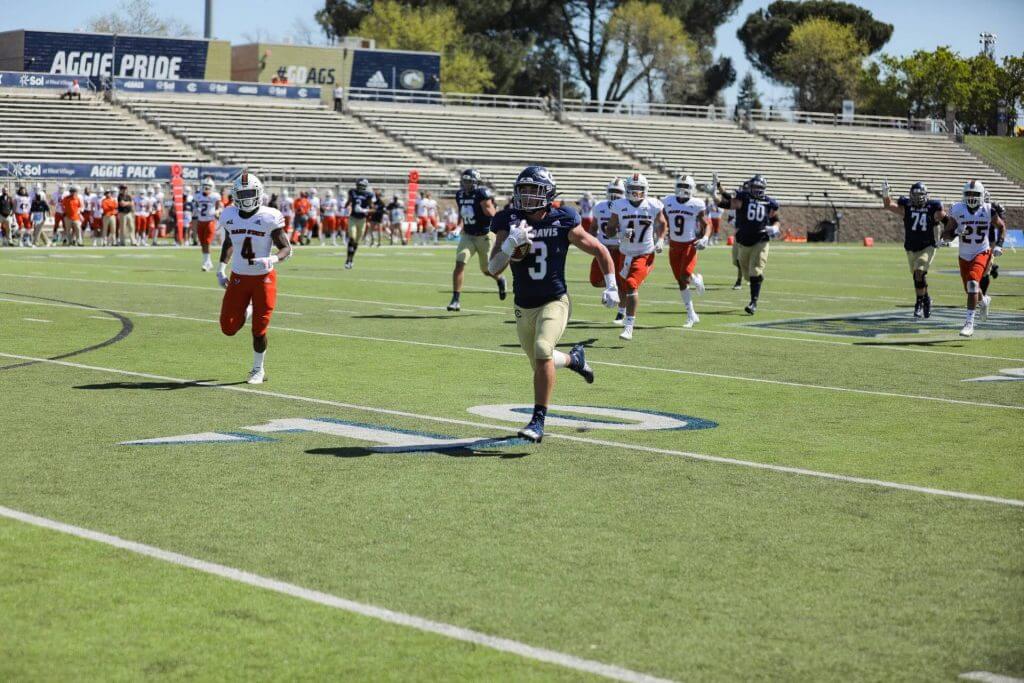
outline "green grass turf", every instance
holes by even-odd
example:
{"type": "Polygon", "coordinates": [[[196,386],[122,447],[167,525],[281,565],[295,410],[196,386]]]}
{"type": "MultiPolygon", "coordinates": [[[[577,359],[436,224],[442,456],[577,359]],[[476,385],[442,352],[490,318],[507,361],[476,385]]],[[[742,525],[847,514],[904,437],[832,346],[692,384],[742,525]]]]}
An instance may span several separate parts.
{"type": "Polygon", "coordinates": [[[987,162],[1018,183],[1024,183],[1024,138],[1016,138],[989,136],[965,136],[965,144],[987,162]]]}
{"type": "MultiPolygon", "coordinates": [[[[334,418],[468,438],[506,435],[517,426],[475,427],[204,387],[187,387],[96,370],[43,364],[0,371],[0,382],[18,418],[5,422],[5,449],[0,459],[0,504],[354,599],[665,677],[684,679],[950,679],[968,670],[1024,675],[1024,511],[1018,508],[692,460],[630,448],[651,446],[999,497],[1024,499],[1020,448],[1024,384],[961,381],[1024,365],[1022,336],[991,334],[982,323],[975,339],[961,340],[954,325],[922,322],[924,333],[875,340],[748,327],[726,248],[700,256],[710,291],[696,302],[703,320],[694,331],[681,330],[681,306],[663,260],[645,288],[636,338],[622,343],[586,280],[587,258],[569,255],[575,317],[562,342],[588,341],[598,380],[590,387],[571,374],[559,376],[556,402],[674,412],[715,421],[718,428],[693,431],[548,430],[623,444],[606,447],[557,439],[468,455],[367,453],[358,442],[312,433],[282,434],[267,443],[129,447],[121,441],[246,427],[286,416],[334,418]]],[[[164,665],[177,675],[213,678],[262,670],[268,676],[471,678],[576,677],[574,673],[345,614],[6,521],[0,524],[0,554],[18,560],[0,583],[2,628],[0,677],[141,677],[164,665]],[[68,605],[57,628],[40,595],[68,605]],[[220,623],[235,609],[254,616],[220,623]]],[[[341,271],[341,250],[311,248],[281,268],[279,305],[270,336],[267,391],[497,425],[465,410],[478,404],[531,403],[529,368],[517,349],[513,318],[479,274],[468,274],[462,314],[446,314],[451,250],[361,250],[355,271],[341,271]]],[[[216,325],[220,293],[192,250],[5,250],[0,253],[0,352],[50,357],[108,340],[122,326],[105,314],[28,297],[56,299],[124,312],[135,326],[126,339],[67,361],[178,378],[230,382],[242,380],[252,357],[247,336],[223,338],[216,325]]],[[[773,249],[758,321],[898,310],[909,316],[912,294],[902,249],[789,246],[773,249]]],[[[993,283],[994,310],[1019,313],[1024,306],[1024,255],[1003,255],[1004,276],[993,283]]],[[[953,250],[943,250],[929,277],[939,309],[963,306],[953,250]]]]}

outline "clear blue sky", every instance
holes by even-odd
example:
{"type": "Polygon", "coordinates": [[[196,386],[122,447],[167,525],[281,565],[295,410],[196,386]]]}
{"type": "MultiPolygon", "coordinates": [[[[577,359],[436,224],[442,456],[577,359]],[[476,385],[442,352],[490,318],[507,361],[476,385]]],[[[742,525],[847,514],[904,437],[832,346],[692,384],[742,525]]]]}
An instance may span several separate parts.
{"type": "MultiPolygon", "coordinates": [[[[998,33],[996,56],[1024,53],[1024,0],[859,0],[858,4],[867,8],[879,19],[895,25],[893,36],[883,50],[895,54],[907,54],[918,49],[930,49],[938,45],[949,45],[962,54],[974,54],[978,49],[978,35],[982,30],[998,33]]],[[[322,0],[215,0],[214,30],[215,36],[236,43],[244,42],[247,35],[263,34],[277,37],[288,34],[298,19],[314,27],[313,13],[324,5],[322,0]]],[[[119,5],[119,0],[92,0],[82,3],[69,3],[64,0],[35,0],[19,4],[16,12],[0,12],[0,30],[23,28],[58,30],[74,30],[85,25],[91,17],[111,10],[119,5]]],[[[719,28],[717,52],[733,58],[739,78],[750,68],[735,32],[750,12],[768,5],[770,0],[746,0],[731,21],[719,28]]],[[[176,16],[202,33],[203,0],[155,0],[155,4],[162,16],[176,16]]],[[[768,83],[757,76],[766,102],[783,103],[788,94],[786,89],[768,83]]],[[[726,100],[735,100],[734,86],[726,92],[726,100]]]]}

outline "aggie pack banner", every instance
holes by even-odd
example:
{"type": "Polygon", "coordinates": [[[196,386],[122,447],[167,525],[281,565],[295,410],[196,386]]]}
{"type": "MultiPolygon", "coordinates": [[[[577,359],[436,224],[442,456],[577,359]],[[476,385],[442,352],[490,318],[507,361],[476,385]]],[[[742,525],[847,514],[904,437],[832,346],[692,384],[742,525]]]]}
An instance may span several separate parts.
{"type": "Polygon", "coordinates": [[[114,89],[126,92],[143,92],[223,95],[258,96],[291,99],[320,99],[320,89],[315,87],[299,86],[287,86],[242,82],[230,82],[195,80],[168,80],[146,79],[114,78],[114,89]]]}
{"type": "MultiPolygon", "coordinates": [[[[0,175],[27,178],[133,182],[156,181],[168,181],[172,178],[171,164],[117,163],[95,164],[76,162],[34,161],[0,161],[0,175]]],[[[230,182],[241,173],[242,167],[209,166],[205,165],[182,165],[182,178],[191,181],[209,177],[219,182],[230,182]]]]}

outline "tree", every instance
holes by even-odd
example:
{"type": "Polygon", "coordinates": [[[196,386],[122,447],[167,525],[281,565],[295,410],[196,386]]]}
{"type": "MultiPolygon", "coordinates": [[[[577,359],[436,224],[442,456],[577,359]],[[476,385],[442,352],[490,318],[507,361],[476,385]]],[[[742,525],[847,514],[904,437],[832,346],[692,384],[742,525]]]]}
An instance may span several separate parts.
{"type": "Polygon", "coordinates": [[[639,0],[629,0],[615,9],[608,23],[605,44],[612,46],[619,55],[605,93],[605,101],[613,102],[620,101],[642,82],[647,86],[648,101],[656,101],[660,95],[662,83],[668,74],[683,70],[693,59],[696,50],[678,19],[665,14],[660,5],[639,0]]]}
{"type": "Polygon", "coordinates": [[[827,19],[811,18],[794,27],[787,42],[785,51],[775,57],[775,79],[794,87],[794,103],[798,109],[813,111],[837,111],[843,99],[853,98],[868,48],[866,44],[858,38],[852,28],[827,19]]]}
{"type": "Polygon", "coordinates": [[[736,106],[749,112],[754,109],[759,109],[763,108],[760,94],[757,88],[756,82],[752,72],[748,71],[741,81],[738,89],[736,106]]]}
{"type": "Polygon", "coordinates": [[[867,54],[876,53],[892,36],[893,26],[876,20],[869,11],[851,3],[829,0],[810,0],[803,2],[792,0],[775,0],[765,9],[750,14],[736,34],[744,45],[746,56],[760,72],[772,79],[778,79],[776,71],[778,58],[787,48],[791,34],[796,27],[811,18],[822,18],[851,28],[855,36],[867,46],[867,54]]]}
{"type": "Polygon", "coordinates": [[[94,17],[87,23],[87,30],[93,32],[155,36],[185,37],[194,36],[196,32],[189,26],[175,17],[163,18],[157,15],[152,0],[122,0],[121,4],[112,12],[94,17]]]}
{"type": "Polygon", "coordinates": [[[393,0],[385,0],[374,4],[373,12],[364,16],[356,30],[359,36],[374,39],[381,48],[417,51],[431,51],[441,53],[442,88],[447,91],[464,92],[479,92],[493,84],[493,75],[484,59],[465,47],[463,29],[451,7],[430,7],[412,8],[393,0]]]}

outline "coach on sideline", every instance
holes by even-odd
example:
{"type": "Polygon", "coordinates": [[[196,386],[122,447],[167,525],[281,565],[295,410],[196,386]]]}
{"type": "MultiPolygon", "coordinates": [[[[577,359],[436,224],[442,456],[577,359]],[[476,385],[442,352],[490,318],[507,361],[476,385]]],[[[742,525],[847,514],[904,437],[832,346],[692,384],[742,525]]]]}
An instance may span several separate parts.
{"type": "Polygon", "coordinates": [[[118,232],[116,244],[119,246],[123,246],[127,243],[127,239],[133,234],[134,228],[134,204],[132,196],[128,191],[127,186],[123,184],[119,186],[119,193],[117,198],[118,214],[118,232]]]}

